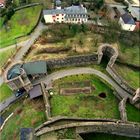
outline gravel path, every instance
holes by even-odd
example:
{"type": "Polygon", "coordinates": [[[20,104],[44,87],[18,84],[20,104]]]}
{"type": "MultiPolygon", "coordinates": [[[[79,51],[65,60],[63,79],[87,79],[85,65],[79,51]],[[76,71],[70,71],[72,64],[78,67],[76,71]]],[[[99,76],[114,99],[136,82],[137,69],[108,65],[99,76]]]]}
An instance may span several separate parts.
{"type": "Polygon", "coordinates": [[[76,68],[68,70],[61,70],[53,73],[39,80],[33,82],[33,84],[37,84],[38,83],[43,82],[48,85],[50,85],[51,82],[58,79],[62,78],[66,76],[74,75],[79,74],[94,74],[105,80],[107,82],[113,87],[122,98],[126,97],[131,98],[132,98],[132,96],[124,90],[113,80],[108,76],[101,72],[95,69],[87,67],[83,67],[79,68],[76,68]]]}

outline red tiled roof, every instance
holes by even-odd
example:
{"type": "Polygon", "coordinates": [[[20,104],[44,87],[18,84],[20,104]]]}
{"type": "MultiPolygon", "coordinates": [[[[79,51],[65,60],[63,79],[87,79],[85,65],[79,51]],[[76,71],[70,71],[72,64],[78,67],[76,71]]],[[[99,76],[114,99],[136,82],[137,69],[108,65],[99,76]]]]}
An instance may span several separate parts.
{"type": "Polygon", "coordinates": [[[0,0],[1,5],[2,4],[5,4],[6,2],[6,0],[0,0]]]}

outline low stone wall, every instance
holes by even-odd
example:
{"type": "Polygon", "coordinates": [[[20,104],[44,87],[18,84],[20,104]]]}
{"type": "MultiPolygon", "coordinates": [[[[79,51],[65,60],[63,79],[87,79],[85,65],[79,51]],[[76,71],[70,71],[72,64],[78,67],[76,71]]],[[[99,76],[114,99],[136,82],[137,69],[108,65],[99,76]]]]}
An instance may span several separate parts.
{"type": "Polygon", "coordinates": [[[46,110],[45,111],[47,119],[50,119],[51,118],[51,114],[50,111],[51,113],[50,109],[51,111],[50,107],[51,109],[49,101],[49,97],[48,94],[49,96],[48,90],[47,92],[43,83],[41,83],[41,87],[43,96],[43,98],[45,105],[46,110]]]}
{"type": "Polygon", "coordinates": [[[121,78],[117,72],[116,72],[114,68],[108,65],[107,64],[106,70],[117,83],[125,90],[132,95],[134,95],[134,94],[136,90],[129,86],[125,80],[121,78]]]}
{"type": "Polygon", "coordinates": [[[140,138],[140,134],[139,129],[140,131],[140,125],[138,124],[129,123],[115,122],[104,122],[88,121],[87,122],[80,120],[82,121],[77,121],[69,122],[69,120],[66,121],[68,122],[64,124],[60,122],[59,121],[59,125],[52,124],[54,125],[50,126],[50,124],[48,128],[48,126],[44,127],[40,130],[35,133],[36,136],[39,136],[45,134],[43,133],[48,133],[50,132],[59,130],[69,128],[76,128],[76,133],[85,133],[96,132],[100,132],[104,133],[120,135],[129,137],[133,137],[140,138]]]}
{"type": "Polygon", "coordinates": [[[97,60],[98,58],[97,54],[90,54],[86,55],[73,56],[65,58],[57,59],[47,60],[46,62],[49,69],[58,68],[69,66],[82,66],[90,64],[97,64],[97,60]]]}
{"type": "Polygon", "coordinates": [[[127,100],[128,99],[124,98],[120,101],[119,106],[120,116],[122,121],[126,122],[127,120],[126,106],[126,102],[127,100]]]}
{"type": "Polygon", "coordinates": [[[86,125],[84,126],[80,126],[80,123],[78,127],[76,127],[76,133],[91,133],[95,132],[102,133],[113,134],[123,136],[136,138],[140,138],[140,134],[139,129],[140,131],[140,126],[136,126],[132,124],[128,124],[122,123],[119,124],[115,123],[105,123],[97,122],[99,123],[94,123],[96,124],[86,126],[86,125]]]}

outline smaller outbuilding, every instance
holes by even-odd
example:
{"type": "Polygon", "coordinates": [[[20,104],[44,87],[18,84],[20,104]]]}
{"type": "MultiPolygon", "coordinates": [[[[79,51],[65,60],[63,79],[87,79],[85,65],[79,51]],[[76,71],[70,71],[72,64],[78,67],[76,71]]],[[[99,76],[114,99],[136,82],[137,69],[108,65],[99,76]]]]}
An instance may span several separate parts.
{"type": "Polygon", "coordinates": [[[6,4],[6,0],[0,0],[0,8],[5,8],[6,4]]]}
{"type": "Polygon", "coordinates": [[[130,31],[134,31],[136,27],[136,26],[135,22],[133,18],[129,13],[126,13],[122,15],[119,20],[119,24],[120,24],[123,30],[130,31]]]}

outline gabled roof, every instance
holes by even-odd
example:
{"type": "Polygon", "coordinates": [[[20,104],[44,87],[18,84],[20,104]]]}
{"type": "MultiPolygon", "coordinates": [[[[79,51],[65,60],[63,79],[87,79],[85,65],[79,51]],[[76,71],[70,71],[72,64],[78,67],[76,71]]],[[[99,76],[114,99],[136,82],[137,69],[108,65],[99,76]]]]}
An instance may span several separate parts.
{"type": "Polygon", "coordinates": [[[43,10],[43,15],[51,15],[60,14],[64,14],[65,13],[64,9],[54,9],[50,10],[43,10]]]}
{"type": "Polygon", "coordinates": [[[85,8],[82,6],[81,5],[77,6],[71,5],[73,6],[68,7],[64,9],[67,15],[68,14],[86,14],[87,12],[86,8],[85,8]]]}
{"type": "Polygon", "coordinates": [[[131,14],[135,19],[136,17],[139,22],[140,20],[140,7],[131,6],[127,9],[131,12],[131,14]]]}
{"type": "Polygon", "coordinates": [[[32,99],[42,95],[42,92],[40,84],[36,85],[29,91],[30,99],[32,99]]]}
{"type": "Polygon", "coordinates": [[[24,63],[23,66],[22,66],[25,71],[26,71],[27,75],[30,74],[40,74],[47,73],[47,63],[44,61],[34,61],[36,62],[32,62],[24,63]]]}
{"type": "Polygon", "coordinates": [[[0,0],[1,5],[2,4],[5,4],[6,2],[6,0],[0,0]]]}
{"type": "Polygon", "coordinates": [[[86,8],[83,8],[85,7],[78,5],[80,6],[76,6],[72,5],[74,6],[67,7],[63,9],[55,9],[47,10],[43,10],[43,15],[48,15],[61,14],[87,14],[87,12],[86,8]]]}
{"type": "Polygon", "coordinates": [[[125,24],[128,24],[135,25],[135,22],[131,15],[127,13],[126,13],[121,16],[121,17],[125,24]]]}

